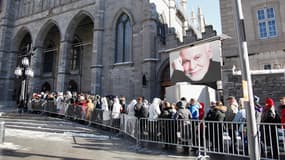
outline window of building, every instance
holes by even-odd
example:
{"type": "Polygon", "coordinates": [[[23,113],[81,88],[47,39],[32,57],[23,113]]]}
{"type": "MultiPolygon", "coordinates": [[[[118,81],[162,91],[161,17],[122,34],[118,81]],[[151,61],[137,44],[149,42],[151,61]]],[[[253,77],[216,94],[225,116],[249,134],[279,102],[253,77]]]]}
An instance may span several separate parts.
{"type": "Polygon", "coordinates": [[[131,50],[132,32],[132,28],[131,23],[129,18],[126,14],[122,14],[119,18],[116,25],[116,36],[115,59],[115,63],[127,62],[131,61],[131,50]]]}
{"type": "Polygon", "coordinates": [[[4,1],[0,0],[0,14],[2,12],[2,8],[3,2],[4,1]]]}
{"type": "Polygon", "coordinates": [[[259,33],[259,37],[262,39],[266,38],[277,37],[277,30],[276,17],[275,13],[274,8],[262,8],[264,9],[260,9],[257,11],[258,29],[259,33]]]}
{"type": "Polygon", "coordinates": [[[159,17],[159,19],[157,23],[157,33],[159,37],[161,42],[164,44],[166,43],[166,26],[163,18],[161,14],[159,17]]]}
{"type": "Polygon", "coordinates": [[[70,70],[75,71],[73,70],[78,70],[80,66],[80,58],[83,47],[82,49],[82,41],[76,36],[73,41],[71,53],[70,62],[70,70]]]}
{"type": "Polygon", "coordinates": [[[57,52],[55,44],[51,41],[47,46],[47,47],[44,51],[44,58],[43,69],[43,73],[51,73],[53,70],[53,65],[55,57],[55,55],[57,52]]]}
{"type": "Polygon", "coordinates": [[[265,70],[270,70],[271,68],[271,64],[265,64],[264,67],[265,70]]]}

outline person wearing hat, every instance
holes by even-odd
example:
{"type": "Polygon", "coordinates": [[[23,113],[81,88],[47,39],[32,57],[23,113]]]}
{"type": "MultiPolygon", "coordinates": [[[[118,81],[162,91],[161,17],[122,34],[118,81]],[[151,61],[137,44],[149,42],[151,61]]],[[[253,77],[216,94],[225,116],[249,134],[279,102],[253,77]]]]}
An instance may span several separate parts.
{"type": "MultiPolygon", "coordinates": [[[[269,158],[278,159],[278,141],[277,137],[278,135],[277,130],[277,126],[273,125],[261,125],[260,130],[261,130],[261,134],[262,148],[262,155],[265,151],[266,152],[264,147],[268,146],[271,146],[273,152],[272,152],[265,158],[269,158]]],[[[265,106],[261,117],[261,123],[280,123],[280,118],[275,109],[275,104],[272,98],[267,98],[265,102],[265,106]]]]}
{"type": "MultiPolygon", "coordinates": [[[[214,150],[222,152],[223,150],[223,124],[221,123],[215,123],[213,124],[209,123],[206,131],[204,132],[209,133],[210,133],[210,135],[209,140],[211,144],[212,142],[212,147],[214,150]]],[[[227,110],[227,107],[223,105],[224,104],[220,101],[218,101],[217,100],[216,105],[213,110],[211,121],[214,121],[223,122],[225,118],[227,110]]],[[[207,123],[206,124],[207,126],[207,123]]]]}

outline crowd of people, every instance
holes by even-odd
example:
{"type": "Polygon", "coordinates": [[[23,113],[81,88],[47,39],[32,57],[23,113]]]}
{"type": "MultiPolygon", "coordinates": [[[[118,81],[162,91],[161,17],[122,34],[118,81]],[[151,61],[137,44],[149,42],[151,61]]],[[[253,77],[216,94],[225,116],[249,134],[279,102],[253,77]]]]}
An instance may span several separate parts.
{"type": "MultiPolygon", "coordinates": [[[[65,93],[61,92],[55,93],[45,92],[33,94],[30,102],[42,101],[44,103],[52,101],[56,107],[56,112],[64,114],[66,111],[66,104],[77,105],[81,107],[81,112],[82,118],[90,121],[92,117],[92,113],[94,109],[98,109],[111,112],[112,119],[119,119],[121,114],[125,114],[139,118],[137,119],[146,118],[151,120],[162,119],[172,119],[176,120],[180,119],[187,120],[193,119],[194,120],[217,121],[222,122],[244,122],[248,119],[245,111],[243,99],[237,101],[235,97],[229,96],[225,105],[222,101],[212,102],[210,106],[205,106],[203,102],[199,102],[192,97],[188,102],[186,98],[182,98],[174,103],[169,102],[155,97],[151,103],[143,97],[139,97],[130,101],[128,104],[124,96],[117,96],[109,95],[101,98],[99,95],[79,94],[68,91],[65,93]]],[[[254,97],[255,107],[255,112],[257,123],[285,123],[285,97],[280,97],[280,106],[275,106],[275,103],[272,98],[266,98],[264,106],[259,103],[260,99],[256,96],[254,97]]],[[[246,137],[243,131],[244,125],[233,126],[228,124],[227,129],[232,141],[232,148],[236,141],[236,133],[246,137]]],[[[264,133],[264,142],[268,138],[273,139],[270,141],[274,146],[273,142],[277,140],[274,140],[275,130],[268,128],[258,128],[259,130],[263,130],[271,133],[264,133]],[[271,135],[271,137],[267,136],[271,135]]],[[[221,133],[224,129],[224,126],[214,126],[212,131],[221,133]]],[[[208,140],[213,142],[210,137],[213,137],[212,133],[206,135],[208,140]]],[[[222,142],[223,138],[222,137],[214,143],[224,144],[222,142]]],[[[273,146],[273,152],[276,153],[277,151],[273,146]]],[[[21,104],[18,110],[22,110],[21,104]]],[[[232,149],[236,151],[236,147],[232,149]]],[[[210,128],[210,126],[204,126],[210,128]]],[[[196,135],[194,132],[192,135],[196,135]]]]}

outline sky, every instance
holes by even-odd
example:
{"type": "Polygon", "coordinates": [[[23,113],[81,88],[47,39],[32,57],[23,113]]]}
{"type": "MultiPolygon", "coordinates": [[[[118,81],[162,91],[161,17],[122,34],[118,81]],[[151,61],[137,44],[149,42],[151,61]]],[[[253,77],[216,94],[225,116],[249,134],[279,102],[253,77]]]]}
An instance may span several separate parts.
{"type": "Polygon", "coordinates": [[[197,15],[197,8],[199,7],[201,8],[204,15],[206,24],[209,25],[213,25],[214,29],[216,30],[218,35],[222,34],[221,33],[221,26],[220,13],[219,0],[188,0],[188,7],[189,13],[188,12],[189,17],[192,9],[193,9],[195,14],[197,15]]]}

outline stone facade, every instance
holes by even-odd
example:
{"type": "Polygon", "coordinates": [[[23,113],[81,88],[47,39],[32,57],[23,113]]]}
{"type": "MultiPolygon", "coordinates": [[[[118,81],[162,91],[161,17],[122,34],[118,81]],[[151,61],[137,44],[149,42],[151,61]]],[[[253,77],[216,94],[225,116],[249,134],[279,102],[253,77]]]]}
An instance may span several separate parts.
{"type": "MultiPolygon", "coordinates": [[[[190,27],[185,16],[186,2],[185,0],[105,0],[2,0],[0,31],[0,44],[1,48],[0,53],[1,62],[0,69],[1,73],[0,82],[0,89],[5,92],[0,92],[0,99],[1,105],[8,105],[4,102],[16,101],[20,85],[14,74],[15,67],[19,64],[19,56],[22,50],[26,45],[31,44],[35,54],[31,57],[31,64],[35,74],[34,78],[29,80],[29,94],[42,91],[46,89],[53,91],[64,91],[72,89],[81,92],[85,92],[93,94],[110,95],[125,95],[128,99],[142,95],[149,99],[156,96],[161,96],[161,83],[165,81],[165,84],[170,85],[169,81],[161,79],[169,67],[169,60],[167,54],[161,54],[159,51],[175,47],[184,43],[192,42],[202,38],[202,34],[190,27]],[[123,63],[115,63],[116,35],[116,28],[117,22],[122,14],[126,14],[130,20],[132,36],[130,41],[131,47],[131,61],[123,63]],[[73,63],[72,59],[77,58],[75,53],[80,50],[80,64],[73,63]],[[53,55],[52,61],[44,61],[47,57],[53,55]],[[44,70],[50,71],[47,74],[44,70]],[[77,69],[72,70],[72,66],[77,69]]],[[[203,37],[215,36],[216,32],[212,30],[211,26],[207,26],[207,33],[203,33],[203,37]]]]}
{"type": "MultiPolygon", "coordinates": [[[[242,0],[243,11],[245,20],[245,29],[248,46],[249,60],[251,70],[259,71],[259,74],[253,74],[252,77],[254,94],[262,98],[271,97],[278,101],[279,97],[285,95],[284,85],[285,51],[285,30],[284,28],[285,16],[284,12],[285,8],[285,1],[277,0],[266,0],[252,1],[242,0]],[[266,9],[273,8],[277,34],[275,36],[261,37],[259,28],[260,22],[258,18],[258,10],[266,9]],[[272,70],[278,73],[269,73],[268,70],[272,70]]],[[[232,38],[224,41],[222,50],[223,54],[223,60],[224,64],[223,69],[223,79],[224,97],[231,95],[241,97],[242,95],[240,88],[241,77],[233,74],[232,69],[235,65],[236,70],[240,70],[240,65],[239,50],[237,36],[235,17],[234,1],[230,0],[220,0],[222,29],[223,33],[231,37],[232,38]]],[[[266,31],[269,33],[269,26],[267,25],[266,31]]],[[[267,23],[268,18],[263,21],[267,23]]]]}

